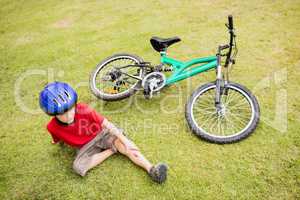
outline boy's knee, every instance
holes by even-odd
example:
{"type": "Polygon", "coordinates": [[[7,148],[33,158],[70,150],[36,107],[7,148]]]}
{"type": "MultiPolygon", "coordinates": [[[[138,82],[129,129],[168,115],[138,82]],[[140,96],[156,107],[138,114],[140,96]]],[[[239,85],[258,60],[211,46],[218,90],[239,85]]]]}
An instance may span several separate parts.
{"type": "Polygon", "coordinates": [[[116,139],[114,144],[118,151],[123,154],[126,155],[132,155],[134,152],[139,151],[138,147],[132,142],[131,142],[128,138],[126,143],[125,141],[125,144],[121,141],[118,139],[116,139]]]}

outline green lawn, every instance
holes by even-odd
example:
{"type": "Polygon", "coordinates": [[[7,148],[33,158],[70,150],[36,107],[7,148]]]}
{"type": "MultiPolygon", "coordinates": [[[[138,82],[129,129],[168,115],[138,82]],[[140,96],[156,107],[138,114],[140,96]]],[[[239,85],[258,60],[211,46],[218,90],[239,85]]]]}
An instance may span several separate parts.
{"type": "Polygon", "coordinates": [[[300,0],[264,1],[255,0],[249,1],[190,1],[120,1],[6,1],[0,0],[0,83],[1,87],[0,128],[0,199],[163,199],[300,199],[300,161],[299,157],[300,133],[300,0]],[[184,105],[192,91],[202,84],[214,80],[215,72],[209,72],[181,82],[164,90],[150,101],[144,99],[141,92],[131,98],[118,102],[104,102],[95,98],[88,89],[89,74],[100,60],[114,53],[123,52],[135,53],[148,61],[155,63],[159,61],[158,53],[153,50],[149,42],[150,37],[154,35],[165,37],[180,36],[183,41],[169,48],[169,55],[182,60],[215,54],[217,45],[227,41],[228,35],[224,25],[228,14],[233,14],[236,27],[239,52],[231,79],[250,88],[257,97],[260,103],[262,120],[253,135],[242,142],[230,145],[219,145],[207,143],[194,136],[188,129],[184,115],[184,105]],[[144,172],[123,156],[115,155],[93,170],[83,179],[72,172],[72,163],[75,153],[73,149],[50,144],[51,139],[45,129],[45,125],[50,118],[40,111],[38,105],[38,93],[48,81],[55,80],[65,81],[78,89],[79,100],[93,105],[95,109],[117,124],[122,126],[149,159],[154,162],[165,161],[170,167],[167,183],[160,185],[153,183],[144,172]]]}

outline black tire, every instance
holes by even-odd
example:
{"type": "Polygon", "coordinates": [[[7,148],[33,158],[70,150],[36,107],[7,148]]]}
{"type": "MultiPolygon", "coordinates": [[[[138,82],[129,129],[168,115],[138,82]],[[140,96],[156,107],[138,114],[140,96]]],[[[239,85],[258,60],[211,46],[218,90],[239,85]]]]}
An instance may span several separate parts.
{"type": "Polygon", "coordinates": [[[220,136],[214,135],[205,131],[197,124],[193,118],[193,105],[197,98],[202,94],[203,94],[209,90],[215,90],[214,88],[216,87],[215,82],[211,82],[201,86],[195,90],[189,99],[186,105],[185,110],[185,114],[188,125],[192,132],[200,138],[213,143],[224,144],[237,142],[247,137],[254,131],[257,126],[259,122],[260,114],[260,110],[259,105],[256,98],[251,93],[247,88],[237,83],[230,82],[225,86],[237,91],[244,97],[245,97],[251,108],[251,118],[249,122],[242,131],[232,135],[220,136]]]}
{"type": "MultiPolygon", "coordinates": [[[[122,54],[115,54],[101,61],[92,72],[90,75],[89,83],[92,93],[98,98],[107,101],[114,101],[121,100],[130,96],[134,94],[141,86],[141,81],[137,81],[135,85],[129,89],[118,94],[107,94],[102,91],[99,90],[96,86],[96,78],[98,73],[109,63],[115,60],[124,58],[128,59],[132,59],[134,61],[139,64],[143,62],[143,59],[135,55],[124,53],[120,53],[122,54]]],[[[143,76],[145,72],[143,68],[139,68],[140,70],[140,76],[143,76]]]]}

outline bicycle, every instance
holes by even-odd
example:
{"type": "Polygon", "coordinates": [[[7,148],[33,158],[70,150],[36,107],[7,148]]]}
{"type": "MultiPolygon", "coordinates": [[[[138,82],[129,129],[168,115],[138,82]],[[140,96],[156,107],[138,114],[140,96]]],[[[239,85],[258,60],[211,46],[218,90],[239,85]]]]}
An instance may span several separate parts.
{"type": "Polygon", "coordinates": [[[258,102],[254,95],[245,86],[229,81],[229,73],[235,63],[235,58],[238,53],[235,30],[233,26],[233,18],[230,14],[226,25],[230,36],[228,44],[218,46],[217,54],[212,56],[197,58],[183,62],[167,56],[167,48],[173,44],[182,40],[178,37],[166,38],[152,37],[150,40],[152,47],[159,53],[161,57],[159,65],[154,66],[149,62],[145,62],[138,56],[130,54],[116,54],[101,61],[90,75],[90,88],[96,97],[108,101],[114,101],[126,98],[134,94],[137,90],[142,89],[144,93],[145,98],[151,99],[153,94],[165,87],[174,83],[212,69],[216,69],[216,80],[198,87],[192,94],[185,106],[185,115],[188,125],[194,134],[207,141],[221,144],[237,142],[249,136],[255,129],[259,123],[260,111],[258,102]],[[171,72],[172,74],[168,77],[162,72],[171,72]],[[221,63],[222,57],[226,57],[225,62],[221,63]]]}

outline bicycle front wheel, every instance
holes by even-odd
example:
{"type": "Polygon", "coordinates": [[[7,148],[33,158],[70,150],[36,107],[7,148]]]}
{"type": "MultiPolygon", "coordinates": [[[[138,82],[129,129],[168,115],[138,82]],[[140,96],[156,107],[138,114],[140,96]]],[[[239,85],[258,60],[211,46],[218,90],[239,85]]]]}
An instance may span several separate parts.
{"type": "Polygon", "coordinates": [[[221,95],[221,109],[216,109],[215,103],[216,83],[209,83],[199,87],[191,96],[191,97],[186,105],[186,118],[189,126],[195,135],[210,142],[222,144],[237,142],[249,136],[255,129],[259,121],[260,113],[259,105],[254,95],[245,87],[237,83],[229,82],[225,86],[221,95]]]}

